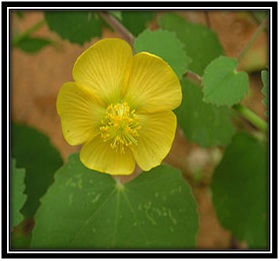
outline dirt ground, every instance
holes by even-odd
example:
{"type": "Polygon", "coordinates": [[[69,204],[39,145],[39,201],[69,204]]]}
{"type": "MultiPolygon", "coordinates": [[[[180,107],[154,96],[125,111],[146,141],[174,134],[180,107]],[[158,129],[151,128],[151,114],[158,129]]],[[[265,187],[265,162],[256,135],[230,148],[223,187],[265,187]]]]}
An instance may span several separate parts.
{"type": "MultiPolygon", "coordinates": [[[[11,56],[11,109],[12,121],[25,124],[36,128],[48,136],[53,144],[60,152],[64,160],[73,152],[80,149],[67,144],[62,135],[60,122],[56,109],[56,98],[60,87],[67,81],[72,81],[72,68],[77,57],[88,47],[100,39],[96,38],[82,46],[61,40],[59,36],[52,32],[45,25],[33,34],[36,36],[49,37],[54,40],[55,44],[47,46],[37,53],[31,55],[12,47],[11,56]]],[[[227,54],[232,57],[236,57],[253,34],[258,24],[249,14],[237,12],[201,12],[181,11],[180,14],[190,21],[196,23],[201,23],[211,27],[217,34],[227,54]]],[[[231,234],[220,226],[211,202],[211,193],[206,185],[194,186],[194,193],[198,203],[198,209],[200,217],[200,227],[197,239],[197,247],[203,249],[222,249],[232,247],[231,234]]],[[[190,163],[210,169],[212,163],[208,151],[187,142],[179,130],[172,150],[166,161],[172,165],[177,166],[184,160],[190,163]],[[179,160],[174,157],[179,150],[182,156],[179,160]]],[[[245,101],[246,105],[263,118],[264,107],[260,105],[263,98],[261,91],[262,85],[259,73],[250,73],[250,92],[245,101]]],[[[257,40],[240,67],[246,69],[256,68],[256,63],[252,64],[251,56],[257,56],[259,69],[267,63],[267,38],[264,32],[257,40]]],[[[22,32],[44,18],[43,12],[27,12],[21,20],[13,14],[11,32],[22,32]]],[[[103,37],[116,37],[119,35],[104,28],[103,37]]],[[[153,22],[149,25],[154,29],[157,23],[153,22]]]]}

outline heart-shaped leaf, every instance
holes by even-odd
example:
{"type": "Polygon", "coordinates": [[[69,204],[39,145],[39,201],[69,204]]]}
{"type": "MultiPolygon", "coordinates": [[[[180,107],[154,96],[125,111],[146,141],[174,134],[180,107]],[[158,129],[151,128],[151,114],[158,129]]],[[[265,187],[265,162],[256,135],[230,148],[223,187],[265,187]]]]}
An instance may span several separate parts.
{"type": "Polygon", "coordinates": [[[204,101],[210,103],[215,104],[219,106],[224,105],[231,106],[241,101],[244,97],[248,90],[249,86],[249,82],[248,75],[244,72],[237,72],[236,68],[237,66],[237,61],[236,59],[224,56],[220,56],[220,57],[214,60],[206,67],[204,75],[202,81],[204,96],[204,101]]]}
{"type": "Polygon", "coordinates": [[[123,184],[115,180],[109,175],[90,170],[81,164],[78,154],[74,154],[69,157],[69,161],[55,175],[55,181],[42,200],[42,204],[35,217],[36,226],[33,232],[32,248],[49,249],[59,248],[64,249],[74,248],[79,249],[160,249],[164,248],[173,249],[181,249],[194,248],[196,235],[198,228],[198,219],[195,202],[190,188],[177,170],[167,166],[160,166],[146,173],[142,173],[129,183],[123,184]]]}

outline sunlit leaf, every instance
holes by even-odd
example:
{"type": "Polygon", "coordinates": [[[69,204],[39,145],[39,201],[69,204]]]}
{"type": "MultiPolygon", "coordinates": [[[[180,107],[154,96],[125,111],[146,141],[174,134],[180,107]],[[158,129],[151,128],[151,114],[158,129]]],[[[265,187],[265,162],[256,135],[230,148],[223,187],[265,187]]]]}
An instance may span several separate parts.
{"type": "Polygon", "coordinates": [[[134,45],[135,51],[138,52],[144,51],[152,53],[157,55],[164,59],[173,69],[176,73],[179,78],[182,78],[182,75],[186,72],[188,65],[192,60],[187,56],[185,51],[184,46],[178,39],[174,33],[167,31],[160,30],[154,31],[146,30],[136,38],[134,45]]]}
{"type": "Polygon", "coordinates": [[[159,249],[163,248],[176,249],[186,249],[195,247],[195,240],[198,227],[198,219],[195,202],[190,188],[177,170],[167,166],[160,166],[139,176],[130,182],[125,184],[116,181],[109,175],[90,170],[81,164],[77,153],[69,157],[67,164],[57,171],[54,183],[42,199],[42,204],[35,217],[36,225],[33,232],[33,248],[53,249],[51,248],[102,249],[159,249]]]}
{"type": "Polygon", "coordinates": [[[175,32],[180,41],[185,45],[185,49],[188,56],[192,59],[192,63],[190,64],[188,69],[200,75],[202,75],[206,66],[214,59],[219,56],[225,54],[216,33],[202,25],[190,23],[183,18],[175,14],[164,14],[159,17],[159,24],[161,28],[167,30],[175,32]]]}
{"type": "Polygon", "coordinates": [[[46,21],[50,29],[55,32],[63,39],[69,40],[72,43],[77,43],[81,45],[86,42],[91,40],[94,37],[101,36],[102,30],[102,20],[97,16],[95,12],[85,11],[44,11],[46,21]]]}
{"type": "Polygon", "coordinates": [[[23,125],[13,124],[11,130],[11,151],[12,155],[17,161],[17,167],[21,168],[25,168],[26,172],[25,181],[26,188],[25,192],[27,195],[27,200],[21,212],[27,217],[33,216],[39,205],[39,200],[53,181],[54,172],[62,165],[62,160],[59,153],[50,143],[48,137],[36,130],[23,125]]]}
{"type": "Polygon", "coordinates": [[[237,60],[229,57],[221,56],[210,63],[205,70],[205,72],[202,81],[204,97],[203,101],[210,103],[215,104],[220,106],[223,105],[231,106],[239,102],[243,99],[247,92],[249,87],[249,80],[248,75],[244,72],[236,72],[237,60]]]}
{"type": "Polygon", "coordinates": [[[16,161],[14,158],[11,163],[12,163],[11,170],[11,222],[11,226],[13,227],[18,224],[23,220],[23,216],[20,211],[24,204],[26,200],[26,195],[23,193],[25,189],[24,179],[25,177],[25,169],[16,167],[16,161]]]}
{"type": "Polygon", "coordinates": [[[216,208],[218,217],[221,223],[225,228],[229,229],[238,240],[247,242],[251,248],[261,248],[263,249],[268,247],[268,170],[267,160],[268,158],[267,149],[267,144],[256,139],[248,134],[243,133],[235,136],[232,142],[228,147],[220,164],[216,169],[214,174],[212,187],[214,204],[216,208]]]}
{"type": "Polygon", "coordinates": [[[229,143],[234,132],[235,131],[231,122],[231,117],[232,113],[231,109],[224,107],[217,107],[213,105],[205,103],[202,99],[203,99],[203,94],[201,89],[193,84],[189,81],[184,78],[181,82],[183,95],[183,99],[181,104],[179,108],[175,111],[178,119],[178,123],[184,132],[186,136],[189,140],[198,144],[204,147],[216,146],[225,145],[229,143]]]}

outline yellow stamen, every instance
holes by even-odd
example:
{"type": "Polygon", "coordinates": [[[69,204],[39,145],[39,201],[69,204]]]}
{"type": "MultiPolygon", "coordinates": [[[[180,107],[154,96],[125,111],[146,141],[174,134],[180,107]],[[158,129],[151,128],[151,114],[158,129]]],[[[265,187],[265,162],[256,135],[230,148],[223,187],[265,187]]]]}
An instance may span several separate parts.
{"type": "Polygon", "coordinates": [[[126,102],[121,102],[114,105],[110,104],[107,108],[105,118],[101,121],[101,125],[100,129],[101,133],[101,137],[103,138],[104,142],[111,141],[110,145],[114,149],[122,153],[125,153],[125,147],[131,146],[133,144],[137,145],[138,141],[137,142],[137,137],[139,137],[138,131],[141,127],[139,124],[138,118],[135,114],[135,110],[130,111],[130,108],[126,102]]]}

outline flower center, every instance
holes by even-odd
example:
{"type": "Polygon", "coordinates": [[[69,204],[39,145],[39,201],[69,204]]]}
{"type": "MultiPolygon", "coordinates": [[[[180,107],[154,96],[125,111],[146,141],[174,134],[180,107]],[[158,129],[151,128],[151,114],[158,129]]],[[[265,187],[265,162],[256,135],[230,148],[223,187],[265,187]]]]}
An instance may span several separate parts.
{"type": "Polygon", "coordinates": [[[139,123],[138,117],[135,114],[135,110],[130,111],[130,108],[126,102],[121,102],[114,105],[112,104],[107,107],[106,113],[106,117],[101,121],[101,125],[100,129],[101,133],[101,137],[103,138],[104,142],[111,141],[110,145],[114,150],[122,152],[120,153],[125,153],[125,147],[131,146],[133,144],[137,145],[137,137],[139,137],[138,131],[141,127],[139,123]]]}

